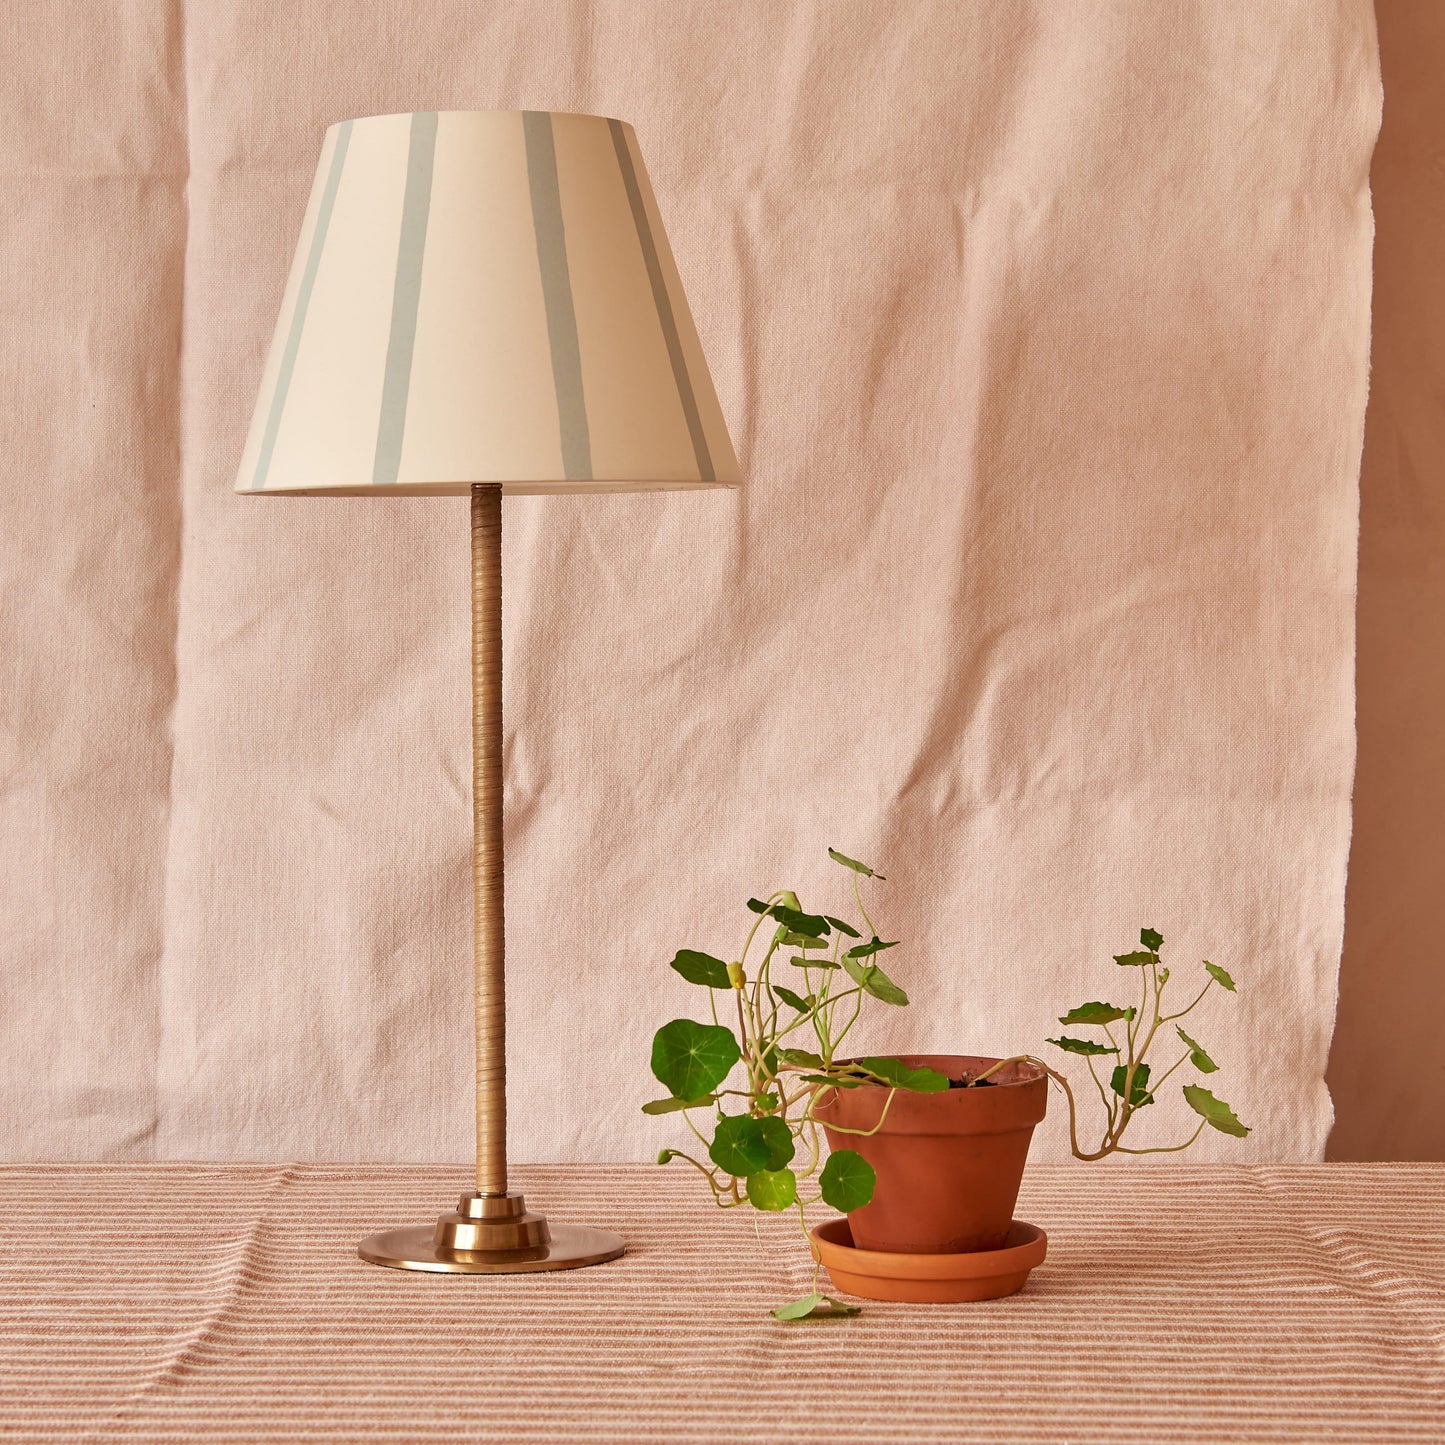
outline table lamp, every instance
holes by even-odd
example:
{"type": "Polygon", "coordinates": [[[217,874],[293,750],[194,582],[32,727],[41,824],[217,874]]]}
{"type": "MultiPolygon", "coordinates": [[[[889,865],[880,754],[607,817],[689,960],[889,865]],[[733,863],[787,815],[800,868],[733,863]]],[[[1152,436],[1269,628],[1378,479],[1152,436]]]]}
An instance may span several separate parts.
{"type": "Polygon", "coordinates": [[[501,532],[503,495],[736,487],[739,470],[631,125],[583,113],[515,112],[414,112],[341,121],[327,131],[237,480],[237,491],[250,496],[470,496],[472,568],[474,988],[476,1035],[476,1185],[437,1223],[374,1234],[358,1246],[362,1258],[381,1265],[434,1272],[509,1273],[577,1267],[616,1258],[626,1249],[620,1236],[597,1229],[549,1223],[508,1186],[506,1134],[502,769],[501,532]]]}

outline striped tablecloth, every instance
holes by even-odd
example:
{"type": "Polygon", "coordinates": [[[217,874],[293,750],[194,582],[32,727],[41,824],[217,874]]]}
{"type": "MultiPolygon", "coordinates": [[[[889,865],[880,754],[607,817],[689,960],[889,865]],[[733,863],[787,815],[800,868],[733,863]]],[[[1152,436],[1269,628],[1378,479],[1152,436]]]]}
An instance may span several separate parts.
{"type": "Polygon", "coordinates": [[[392,1166],[67,1165],[0,1168],[0,1435],[18,1439],[639,1441],[1002,1442],[1445,1441],[1445,1166],[1031,1168],[1019,1213],[1050,1231],[1050,1256],[1018,1297],[956,1307],[870,1304],[859,1318],[779,1325],[767,1307],[807,1291],[811,1276],[794,1224],[713,1209],[678,1169],[554,1166],[519,1169],[517,1183],[554,1218],[617,1228],[630,1240],[627,1258],[585,1271],[504,1278],[418,1275],[366,1266],[354,1254],[357,1237],[378,1227],[422,1221],[453,1205],[467,1170],[392,1166]]]}

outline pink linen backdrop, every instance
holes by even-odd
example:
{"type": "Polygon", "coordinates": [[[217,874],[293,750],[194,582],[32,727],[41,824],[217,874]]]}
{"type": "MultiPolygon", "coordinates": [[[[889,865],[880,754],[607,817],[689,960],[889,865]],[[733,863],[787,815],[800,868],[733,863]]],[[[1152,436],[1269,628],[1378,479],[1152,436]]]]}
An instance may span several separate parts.
{"type": "MultiPolygon", "coordinates": [[[[1197,1020],[1251,1139],[1203,1139],[1195,1158],[1318,1159],[1332,1116],[1323,1078],[1333,1024],[1350,819],[1357,488],[1369,348],[1371,217],[1366,178],[1380,110],[1373,16],[1368,2],[1103,4],[554,3],[57,5],[21,0],[1,20],[12,121],[0,143],[8,222],[3,351],[12,463],[0,506],[0,648],[8,673],[0,756],[0,1153],[10,1157],[465,1159],[471,1140],[467,531],[464,501],[240,499],[229,490],[324,126],[341,117],[415,108],[537,107],[615,113],[635,124],[749,486],[738,494],[508,500],[505,509],[509,1013],[513,1156],[531,1160],[648,1158],[672,1128],[641,1115],[652,1029],[701,1002],[665,965],[680,944],[728,954],[747,924],[746,896],[784,885],[833,912],[846,898],[829,843],[887,872],[874,901],[913,1007],[882,1018],[863,1044],[976,1052],[1037,1048],[1066,1006],[1120,991],[1111,957],[1155,925],[1180,975],[1210,956],[1242,983],[1197,1020]]],[[[1172,1138],[1191,1120],[1173,1091],[1142,1124],[1172,1138]]],[[[1057,1102],[1035,1149],[1057,1158],[1064,1124],[1057,1102]]]]}

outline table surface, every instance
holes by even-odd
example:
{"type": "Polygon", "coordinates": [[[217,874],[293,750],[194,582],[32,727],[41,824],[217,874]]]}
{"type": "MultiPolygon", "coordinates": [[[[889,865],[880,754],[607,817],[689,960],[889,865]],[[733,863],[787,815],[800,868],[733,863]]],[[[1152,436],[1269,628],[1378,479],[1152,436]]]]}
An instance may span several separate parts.
{"type": "Polygon", "coordinates": [[[357,1238],[379,1227],[427,1221],[453,1204],[467,1171],[430,1166],[78,1165],[0,1167],[0,1434],[22,1439],[293,1440],[302,1438],[653,1441],[1086,1442],[1445,1441],[1445,1165],[1031,1167],[1018,1213],[1050,1232],[1050,1255],[1019,1296],[973,1305],[868,1304],[860,1317],[780,1325],[766,1311],[809,1290],[812,1272],[794,1221],[718,1210],[678,1167],[550,1166],[519,1169],[514,1183],[554,1219],[620,1229],[630,1244],[625,1259],[582,1271],[506,1277],[422,1275],[367,1266],[354,1255],[357,1238]]]}

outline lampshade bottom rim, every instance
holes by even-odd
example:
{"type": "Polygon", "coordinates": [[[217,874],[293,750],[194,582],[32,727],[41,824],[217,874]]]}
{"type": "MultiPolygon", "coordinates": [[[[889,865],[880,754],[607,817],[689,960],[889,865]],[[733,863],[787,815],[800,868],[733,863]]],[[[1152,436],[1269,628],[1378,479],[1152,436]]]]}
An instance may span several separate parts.
{"type": "Polygon", "coordinates": [[[552,495],[611,494],[672,491],[734,490],[740,486],[740,481],[618,480],[574,481],[536,481],[402,483],[386,485],[324,486],[293,487],[272,485],[265,488],[236,487],[236,494],[244,496],[335,497],[373,496],[468,496],[474,485],[497,485],[504,495],[552,495]]]}

